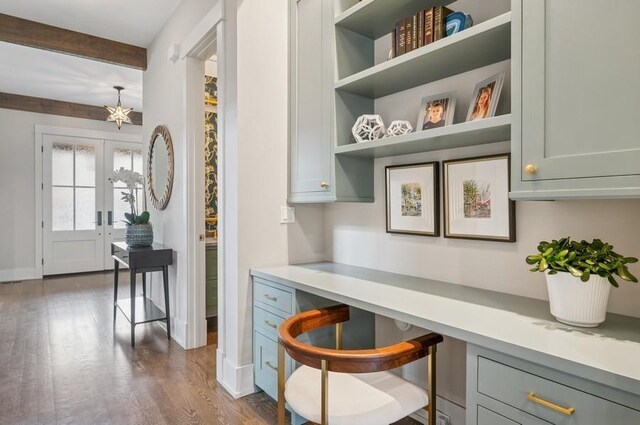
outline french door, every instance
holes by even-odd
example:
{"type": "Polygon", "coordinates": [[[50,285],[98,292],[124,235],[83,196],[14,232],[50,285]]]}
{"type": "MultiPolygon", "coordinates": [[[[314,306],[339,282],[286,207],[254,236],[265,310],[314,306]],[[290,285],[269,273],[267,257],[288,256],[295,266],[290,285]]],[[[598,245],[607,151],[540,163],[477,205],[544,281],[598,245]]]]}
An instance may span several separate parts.
{"type": "MultiPolygon", "coordinates": [[[[123,239],[125,225],[120,220],[129,209],[127,204],[122,201],[120,192],[127,188],[120,183],[112,184],[108,179],[114,170],[122,167],[143,173],[142,144],[99,139],[56,135],[43,135],[43,274],[48,275],[113,269],[113,262],[110,257],[110,243],[123,239]]],[[[137,202],[144,203],[144,196],[142,186],[135,189],[137,202]]]]}

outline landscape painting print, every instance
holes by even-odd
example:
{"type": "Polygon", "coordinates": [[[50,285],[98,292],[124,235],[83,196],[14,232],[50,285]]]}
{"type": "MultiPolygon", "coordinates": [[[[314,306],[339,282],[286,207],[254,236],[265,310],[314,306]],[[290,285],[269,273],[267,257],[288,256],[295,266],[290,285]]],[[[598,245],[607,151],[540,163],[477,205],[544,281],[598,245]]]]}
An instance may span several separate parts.
{"type": "Polygon", "coordinates": [[[417,217],[422,216],[422,189],[420,183],[403,183],[401,186],[401,215],[405,217],[417,217]]]}
{"type": "Polygon", "coordinates": [[[385,193],[386,207],[386,233],[395,233],[408,235],[439,236],[439,183],[438,179],[439,162],[434,162],[418,163],[386,166],[386,189],[385,193]]]}
{"type": "Polygon", "coordinates": [[[463,180],[464,214],[464,218],[491,218],[491,198],[490,183],[486,181],[470,179],[470,180],[463,180]]]}

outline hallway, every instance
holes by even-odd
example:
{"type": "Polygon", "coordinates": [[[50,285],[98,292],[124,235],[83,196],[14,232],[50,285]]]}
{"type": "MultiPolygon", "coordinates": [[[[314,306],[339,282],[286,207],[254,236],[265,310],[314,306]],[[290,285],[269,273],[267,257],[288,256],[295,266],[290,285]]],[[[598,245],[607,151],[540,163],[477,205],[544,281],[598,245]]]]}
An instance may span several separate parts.
{"type": "MultiPolygon", "coordinates": [[[[128,321],[118,312],[115,335],[112,329],[112,272],[48,278],[42,281],[28,281],[0,285],[0,421],[3,425],[26,424],[270,424],[275,422],[275,405],[263,392],[235,401],[215,380],[216,345],[185,351],[175,341],[167,342],[165,333],[157,323],[136,326],[136,350],[130,348],[128,321]]],[[[128,273],[121,273],[121,290],[128,291],[128,273]]]]}

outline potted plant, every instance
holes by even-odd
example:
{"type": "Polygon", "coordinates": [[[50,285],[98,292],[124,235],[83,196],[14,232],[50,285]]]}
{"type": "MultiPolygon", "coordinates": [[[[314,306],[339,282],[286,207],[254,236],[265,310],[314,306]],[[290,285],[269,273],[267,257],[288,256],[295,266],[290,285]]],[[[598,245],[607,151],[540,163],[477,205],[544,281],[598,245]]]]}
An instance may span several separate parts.
{"type": "Polygon", "coordinates": [[[606,310],[610,288],[619,286],[615,276],[630,282],[638,282],[637,278],[629,272],[627,264],[638,262],[637,258],[623,256],[613,251],[613,246],[598,239],[588,242],[584,240],[580,242],[571,241],[569,236],[552,242],[542,241],[538,246],[538,253],[527,257],[525,262],[536,266],[529,271],[536,272],[545,272],[549,296],[551,314],[559,321],[571,325],[585,327],[596,327],[605,320],[606,310]]]}
{"type": "Polygon", "coordinates": [[[144,177],[139,173],[120,167],[120,169],[114,172],[108,180],[113,183],[120,182],[125,183],[128,191],[122,191],[122,200],[126,202],[130,205],[131,212],[124,214],[127,225],[125,232],[125,242],[132,247],[143,247],[152,245],[153,241],[153,229],[151,223],[149,222],[150,216],[149,212],[145,211],[138,213],[138,209],[135,197],[135,190],[138,186],[144,188],[144,177]]]}

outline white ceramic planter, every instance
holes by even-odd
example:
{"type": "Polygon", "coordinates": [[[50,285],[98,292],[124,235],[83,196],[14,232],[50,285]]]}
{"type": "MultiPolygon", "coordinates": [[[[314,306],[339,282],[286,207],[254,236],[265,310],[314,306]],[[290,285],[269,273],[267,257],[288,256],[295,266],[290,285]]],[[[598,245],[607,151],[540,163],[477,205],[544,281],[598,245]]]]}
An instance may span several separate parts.
{"type": "Polygon", "coordinates": [[[597,276],[591,276],[588,282],[583,282],[566,271],[552,275],[546,274],[551,314],[560,322],[574,326],[587,327],[595,327],[602,323],[605,319],[608,300],[611,286],[607,279],[597,276]]]}

